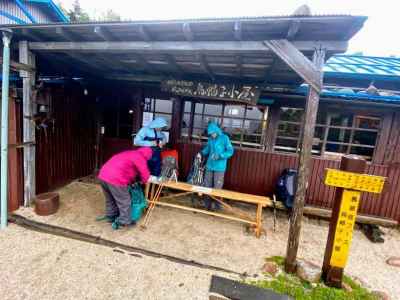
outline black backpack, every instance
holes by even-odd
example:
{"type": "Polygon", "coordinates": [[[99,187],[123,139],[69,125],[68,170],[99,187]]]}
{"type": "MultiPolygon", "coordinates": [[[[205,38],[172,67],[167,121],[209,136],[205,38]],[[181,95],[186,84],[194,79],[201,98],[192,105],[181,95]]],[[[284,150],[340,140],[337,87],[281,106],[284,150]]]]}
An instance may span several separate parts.
{"type": "Polygon", "coordinates": [[[297,170],[293,169],[285,169],[281,174],[278,179],[276,186],[276,195],[278,200],[281,201],[286,208],[291,209],[293,206],[294,201],[295,191],[297,180],[297,170]]]}

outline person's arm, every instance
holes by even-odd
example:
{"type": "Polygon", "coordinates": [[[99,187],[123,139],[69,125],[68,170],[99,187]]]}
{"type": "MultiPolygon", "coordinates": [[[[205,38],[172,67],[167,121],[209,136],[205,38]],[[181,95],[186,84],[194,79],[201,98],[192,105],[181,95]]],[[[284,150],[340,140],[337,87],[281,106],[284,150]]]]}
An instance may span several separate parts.
{"type": "Polygon", "coordinates": [[[147,183],[150,177],[150,172],[148,167],[147,160],[142,157],[138,155],[139,156],[135,156],[135,158],[134,163],[137,170],[141,179],[142,184],[143,183],[147,183]]]}
{"type": "Polygon", "coordinates": [[[207,143],[203,149],[202,148],[201,153],[204,157],[205,156],[209,155],[210,149],[208,141],[207,143]]]}
{"type": "Polygon", "coordinates": [[[228,159],[233,156],[234,150],[234,149],[230,140],[226,135],[225,146],[225,150],[224,152],[220,154],[220,158],[223,159],[228,159]]]}
{"type": "Polygon", "coordinates": [[[138,146],[151,147],[155,145],[154,141],[145,141],[147,128],[143,128],[141,129],[140,129],[136,136],[134,140],[134,145],[138,146]]]}

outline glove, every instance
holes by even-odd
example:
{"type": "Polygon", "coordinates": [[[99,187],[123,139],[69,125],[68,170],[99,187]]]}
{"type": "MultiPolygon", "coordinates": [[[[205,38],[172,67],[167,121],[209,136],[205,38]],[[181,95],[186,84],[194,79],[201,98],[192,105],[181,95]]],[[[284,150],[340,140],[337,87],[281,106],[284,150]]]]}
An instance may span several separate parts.
{"type": "Polygon", "coordinates": [[[201,160],[202,157],[201,153],[199,153],[196,155],[196,159],[201,160]]]}

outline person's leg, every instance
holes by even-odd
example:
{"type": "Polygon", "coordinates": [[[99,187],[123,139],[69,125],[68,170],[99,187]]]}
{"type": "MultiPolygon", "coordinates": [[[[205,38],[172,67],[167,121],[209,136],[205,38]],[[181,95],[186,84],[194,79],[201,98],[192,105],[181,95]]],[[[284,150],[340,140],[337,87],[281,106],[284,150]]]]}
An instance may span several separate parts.
{"type": "MultiPolygon", "coordinates": [[[[213,188],[214,183],[213,180],[213,173],[215,173],[209,170],[206,170],[205,174],[204,179],[203,185],[206,187],[213,188]]],[[[205,208],[208,209],[212,208],[211,207],[211,200],[209,196],[205,195],[203,198],[205,204],[205,208]]]]}
{"type": "MultiPolygon", "coordinates": [[[[222,189],[223,187],[224,182],[224,178],[225,172],[214,172],[213,175],[213,188],[218,189],[222,189]]],[[[215,209],[218,210],[222,209],[221,208],[221,206],[219,202],[217,201],[213,201],[215,209]]]]}
{"type": "Polygon", "coordinates": [[[132,223],[131,210],[131,196],[130,194],[127,186],[122,187],[116,186],[109,186],[110,190],[116,201],[119,211],[119,215],[118,219],[119,223],[123,225],[127,225],[132,223]]]}
{"type": "Polygon", "coordinates": [[[101,185],[105,199],[105,216],[111,221],[117,217],[118,217],[119,213],[118,206],[117,208],[116,202],[109,188],[109,184],[105,182],[101,181],[101,185]]]}

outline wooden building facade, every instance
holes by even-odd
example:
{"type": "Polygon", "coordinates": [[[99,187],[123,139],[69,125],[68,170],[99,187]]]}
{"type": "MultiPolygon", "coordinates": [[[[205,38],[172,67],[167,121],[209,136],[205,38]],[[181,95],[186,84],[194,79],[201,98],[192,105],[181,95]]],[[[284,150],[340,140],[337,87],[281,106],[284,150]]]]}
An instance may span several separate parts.
{"type": "MultiPolygon", "coordinates": [[[[39,96],[50,109],[54,125],[36,130],[36,192],[46,192],[79,177],[91,174],[108,158],[119,151],[132,148],[132,136],[148,121],[157,116],[165,117],[169,123],[169,146],[179,150],[180,177],[185,180],[193,158],[207,138],[203,132],[209,121],[217,121],[234,142],[235,153],[229,164],[225,188],[262,195],[272,195],[278,177],[285,168],[297,168],[304,108],[306,96],[299,86],[308,78],[313,89],[313,77],[298,70],[291,59],[277,54],[281,51],[311,59],[316,49],[323,49],[327,58],[346,50],[348,41],[361,27],[366,18],[343,16],[305,17],[295,16],[269,18],[116,23],[24,26],[24,33],[30,33],[40,40],[28,41],[29,51],[36,55],[36,64],[43,83],[39,96]],[[239,99],[226,99],[225,94],[233,86],[249,93],[255,86],[260,94],[256,102],[251,102],[251,97],[239,99]],[[188,94],[188,87],[213,87],[224,94],[188,94]],[[169,89],[164,87],[168,81],[178,85],[169,89]],[[74,78],[55,85],[59,78],[74,78]]],[[[387,176],[389,184],[382,195],[365,194],[362,202],[361,213],[400,221],[399,180],[400,176],[399,135],[400,110],[396,102],[335,95],[322,91],[313,147],[312,169],[307,192],[307,204],[324,208],[331,208],[335,191],[322,183],[325,168],[338,168],[340,154],[351,153],[364,156],[369,161],[367,173],[387,176]]],[[[17,41],[23,41],[22,27],[16,25],[13,29],[17,41]]],[[[314,69],[308,66],[302,71],[314,69]]]]}

